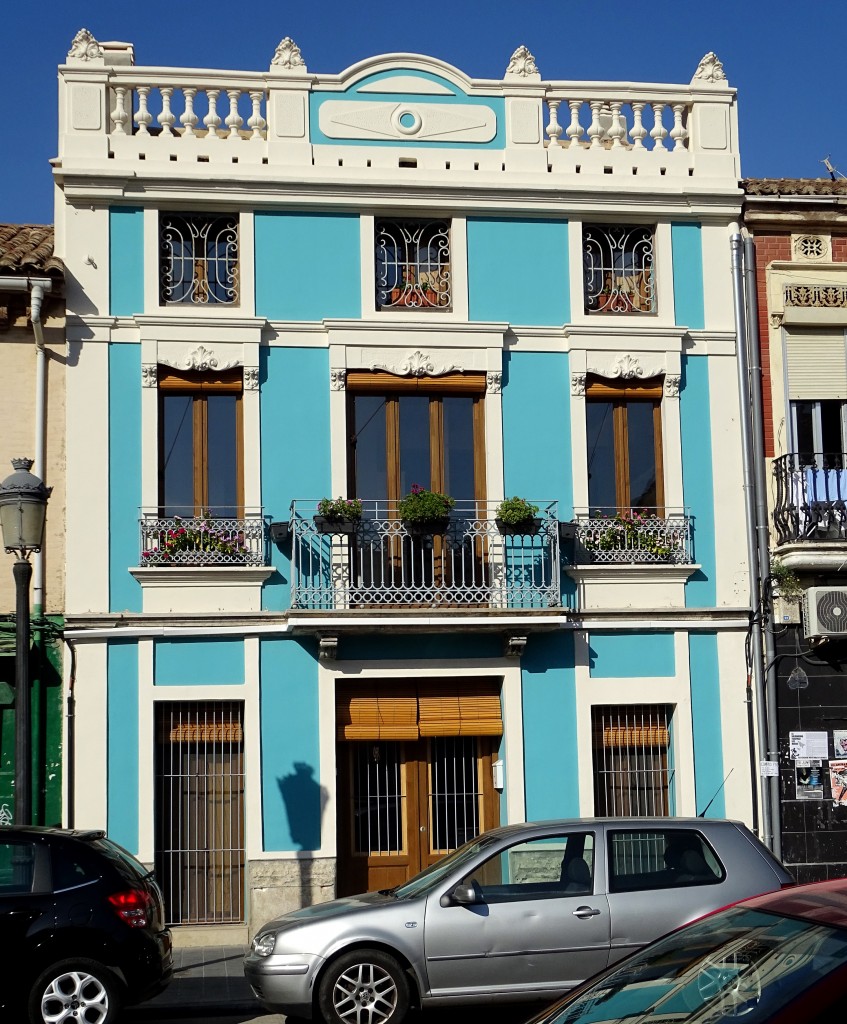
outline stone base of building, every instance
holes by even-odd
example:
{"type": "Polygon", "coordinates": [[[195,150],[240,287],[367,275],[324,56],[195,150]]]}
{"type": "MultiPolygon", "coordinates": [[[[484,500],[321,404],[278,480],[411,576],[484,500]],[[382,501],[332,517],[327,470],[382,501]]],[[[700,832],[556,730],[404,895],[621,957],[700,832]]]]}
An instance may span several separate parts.
{"type": "Polygon", "coordinates": [[[310,905],[334,899],[336,890],[336,860],[328,858],[315,858],[305,855],[294,859],[255,860],[248,863],[248,918],[250,939],[265,922],[286,913],[310,905]]]}

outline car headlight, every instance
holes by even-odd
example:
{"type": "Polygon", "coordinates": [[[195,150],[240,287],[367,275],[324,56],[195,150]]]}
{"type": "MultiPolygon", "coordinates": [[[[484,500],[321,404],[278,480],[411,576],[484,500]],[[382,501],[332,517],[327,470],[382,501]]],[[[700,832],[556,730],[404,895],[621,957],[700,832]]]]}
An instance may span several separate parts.
{"type": "Polygon", "coordinates": [[[271,955],[274,950],[277,935],[273,932],[267,932],[258,935],[253,939],[252,946],[253,953],[259,956],[265,957],[271,955]]]}

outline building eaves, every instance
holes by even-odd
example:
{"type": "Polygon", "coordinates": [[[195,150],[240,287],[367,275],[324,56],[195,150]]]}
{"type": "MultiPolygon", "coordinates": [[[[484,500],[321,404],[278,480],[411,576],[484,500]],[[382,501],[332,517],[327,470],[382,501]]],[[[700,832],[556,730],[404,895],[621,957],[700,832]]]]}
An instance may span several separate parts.
{"type": "Polygon", "coordinates": [[[63,261],[54,255],[54,229],[52,225],[34,225],[0,224],[0,273],[39,274],[64,275],[63,261]]]}
{"type": "Polygon", "coordinates": [[[740,183],[747,196],[767,196],[776,197],[807,196],[834,197],[847,196],[847,179],[815,178],[765,178],[763,179],[745,179],[740,183]]]}

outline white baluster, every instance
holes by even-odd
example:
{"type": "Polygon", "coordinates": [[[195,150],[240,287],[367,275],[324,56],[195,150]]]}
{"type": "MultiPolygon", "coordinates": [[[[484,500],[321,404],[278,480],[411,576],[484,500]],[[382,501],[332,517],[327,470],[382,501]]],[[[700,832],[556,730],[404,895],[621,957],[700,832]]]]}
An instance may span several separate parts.
{"type": "Polygon", "coordinates": [[[682,117],[685,105],[680,103],[673,105],[674,125],[670,133],[670,137],[674,140],[674,150],[680,150],[685,148],[685,142],[688,136],[688,132],[683,123],[682,117]]]}
{"type": "Polygon", "coordinates": [[[183,91],[185,103],[185,109],[179,119],[184,129],[183,133],[183,137],[191,137],[195,136],[194,127],[198,122],[199,118],[195,113],[193,108],[194,100],[197,92],[197,88],[184,88],[183,91]]]}
{"type": "Polygon", "coordinates": [[[139,86],[136,91],[138,96],[139,108],[134,118],[135,122],[138,127],[138,135],[149,135],[149,126],[153,119],[152,115],[148,109],[148,98],[150,90],[150,86],[139,86]]]}
{"type": "Polygon", "coordinates": [[[566,131],[571,149],[579,145],[581,135],[585,132],[579,121],[579,114],[582,104],[582,100],[571,100],[569,103],[571,121],[566,131]]]}
{"type": "Polygon", "coordinates": [[[158,122],[161,128],[162,135],[167,136],[174,136],[173,128],[176,118],[172,111],[170,106],[173,89],[172,87],[160,87],[160,92],[162,99],[162,110],[158,116],[158,122]]]}
{"type": "Polygon", "coordinates": [[[633,118],[633,126],[630,132],[634,149],[644,149],[643,139],[646,137],[647,131],[642,122],[642,112],[645,105],[643,102],[632,102],[633,118]]]}
{"type": "Polygon", "coordinates": [[[550,146],[561,146],[560,137],[563,131],[562,126],[558,123],[557,114],[559,106],[561,101],[550,99],[548,103],[550,114],[550,119],[546,129],[547,134],[550,140],[550,146]]]}
{"type": "Polygon", "coordinates": [[[620,148],[622,145],[622,139],[626,133],[621,112],[622,103],[614,100],[611,104],[611,119],[607,134],[608,138],[612,139],[612,148],[620,148]]]}
{"type": "Polygon", "coordinates": [[[215,139],[219,138],[217,131],[218,127],[221,123],[221,118],[217,112],[217,101],[221,91],[217,89],[207,89],[208,112],[202,120],[207,129],[208,139],[215,139]]]}
{"type": "Polygon", "coordinates": [[[115,98],[115,106],[110,113],[111,119],[115,127],[117,133],[126,134],[130,134],[129,121],[129,115],[126,109],[125,103],[127,91],[126,87],[119,86],[114,88],[115,98]]]}
{"type": "Polygon", "coordinates": [[[653,103],[652,107],[654,115],[654,125],[650,132],[650,136],[654,141],[654,151],[665,150],[664,140],[668,134],[662,123],[662,113],[665,105],[661,103],[653,103]]]}
{"type": "Polygon", "coordinates": [[[587,133],[590,140],[590,148],[599,148],[601,138],[603,134],[603,127],[600,120],[602,105],[600,100],[590,101],[592,120],[587,133]]]}
{"type": "Polygon", "coordinates": [[[265,120],[261,114],[261,103],[263,95],[262,91],[251,91],[249,94],[252,105],[252,113],[247,123],[252,131],[252,139],[261,139],[263,130],[266,124],[265,120]]]}
{"type": "Polygon", "coordinates": [[[239,114],[238,109],[238,101],[242,91],[235,89],[231,89],[226,91],[229,101],[229,112],[225,120],[225,123],[229,130],[228,137],[232,139],[239,139],[239,133],[243,120],[239,114]]]}

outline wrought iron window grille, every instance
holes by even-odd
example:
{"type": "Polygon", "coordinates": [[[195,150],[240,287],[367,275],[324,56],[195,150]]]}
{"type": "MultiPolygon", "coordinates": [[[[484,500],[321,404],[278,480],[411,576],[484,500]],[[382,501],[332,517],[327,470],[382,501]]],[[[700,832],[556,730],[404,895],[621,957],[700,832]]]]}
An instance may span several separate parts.
{"type": "Polygon", "coordinates": [[[583,229],[583,257],[585,313],[655,313],[657,309],[654,268],[654,228],[613,225],[585,225],[583,229]]]}
{"type": "Polygon", "coordinates": [[[452,304],[450,226],[448,221],[378,220],[375,227],[375,258],[376,304],[378,310],[449,310],[452,304]]]}
{"type": "Polygon", "coordinates": [[[196,305],[237,304],[239,297],[238,255],[238,218],[234,215],[223,216],[162,214],[160,220],[160,294],[162,304],[191,304],[196,305]]]}

